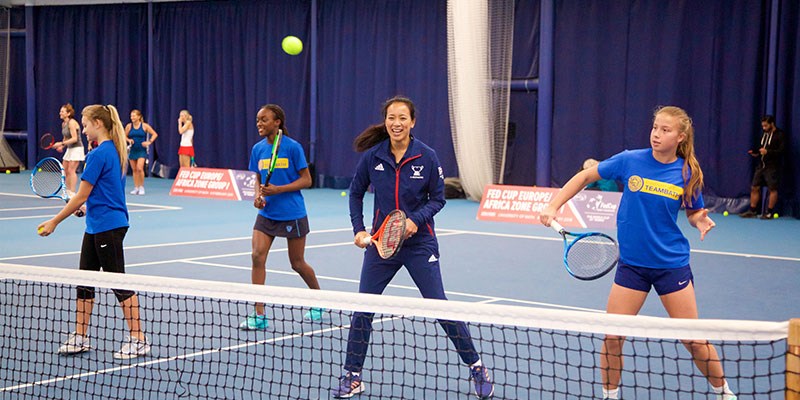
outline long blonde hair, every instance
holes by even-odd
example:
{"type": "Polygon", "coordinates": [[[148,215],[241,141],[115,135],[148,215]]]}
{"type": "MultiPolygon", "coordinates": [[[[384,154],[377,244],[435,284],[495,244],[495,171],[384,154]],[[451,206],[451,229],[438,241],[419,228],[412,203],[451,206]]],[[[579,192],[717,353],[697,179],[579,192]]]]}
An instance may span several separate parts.
{"type": "Polygon", "coordinates": [[[110,104],[105,106],[96,104],[87,106],[82,111],[82,115],[88,119],[101,121],[103,125],[107,130],[114,145],[118,153],[120,162],[121,174],[125,174],[127,167],[127,148],[125,132],[117,110],[114,106],[110,104]]]}
{"type": "Polygon", "coordinates": [[[694,151],[694,132],[692,120],[684,109],[674,106],[663,106],[656,109],[653,115],[654,119],[658,114],[666,114],[678,120],[679,128],[679,132],[685,135],[684,140],[678,145],[676,153],[680,157],[684,159],[684,164],[682,170],[682,174],[684,182],[684,187],[683,202],[684,206],[690,207],[695,199],[699,196],[703,186],[703,173],[694,151]]]}
{"type": "Polygon", "coordinates": [[[188,110],[184,109],[179,112],[179,116],[181,114],[185,114],[186,116],[186,122],[192,122],[192,116],[189,112],[188,110]]]}

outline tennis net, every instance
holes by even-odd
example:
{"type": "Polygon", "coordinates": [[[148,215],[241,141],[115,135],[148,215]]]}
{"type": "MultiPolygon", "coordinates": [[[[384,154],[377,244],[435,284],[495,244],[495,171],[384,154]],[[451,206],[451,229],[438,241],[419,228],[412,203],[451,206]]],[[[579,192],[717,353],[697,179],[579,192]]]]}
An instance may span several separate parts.
{"type": "Polygon", "coordinates": [[[710,340],[717,348],[729,385],[743,399],[800,398],[800,362],[797,338],[790,339],[789,329],[799,330],[795,321],[773,322],[713,320],[681,320],[450,301],[444,301],[143,276],[0,264],[0,398],[277,398],[304,399],[329,398],[342,373],[351,314],[355,310],[375,313],[371,344],[362,376],[368,388],[359,398],[465,398],[473,392],[467,371],[436,319],[467,321],[477,348],[495,383],[494,399],[571,399],[602,398],[599,357],[604,335],[626,335],[621,386],[622,398],[704,399],[716,397],[680,340],[710,340]],[[143,327],[152,347],[149,355],[123,361],[113,358],[128,332],[119,305],[110,288],[137,290],[143,327]],[[88,335],[92,350],[72,356],[59,355],[56,351],[75,327],[76,289],[78,285],[98,287],[88,335]],[[266,331],[244,331],[237,328],[256,302],[265,302],[270,324],[266,331]],[[311,306],[328,309],[322,320],[312,322],[302,319],[311,306]]]}

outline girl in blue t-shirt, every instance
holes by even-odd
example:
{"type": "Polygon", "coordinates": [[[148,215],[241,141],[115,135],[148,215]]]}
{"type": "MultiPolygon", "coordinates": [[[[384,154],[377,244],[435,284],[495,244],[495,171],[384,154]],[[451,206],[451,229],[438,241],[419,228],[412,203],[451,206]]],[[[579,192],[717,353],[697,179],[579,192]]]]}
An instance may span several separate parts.
{"type": "MultiPolygon", "coordinates": [[[[41,236],[47,236],[54,232],[58,224],[86,203],[86,231],[84,235],[79,264],[81,270],[105,271],[115,273],[124,273],[124,260],[123,241],[129,226],[128,213],[125,198],[125,169],[127,156],[125,134],[116,109],[113,105],[89,105],[82,110],[82,122],[88,141],[98,141],[97,147],[88,154],[78,191],[55,217],[40,224],[37,229],[41,236]]],[[[134,291],[114,289],[130,331],[130,335],[119,351],[114,354],[115,359],[129,359],[149,354],[150,344],[142,329],[139,316],[139,301],[134,291]]],[[[91,347],[87,332],[94,301],[94,287],[78,286],[77,291],[77,305],[76,328],[58,350],[58,354],[74,354],[88,351],[91,347]]]]}
{"type": "MultiPolygon", "coordinates": [[[[637,315],[652,287],[654,287],[670,317],[697,319],[698,315],[692,272],[689,263],[690,246],[677,224],[677,216],[681,206],[685,207],[689,223],[699,230],[701,241],[715,225],[704,206],[702,194],[703,174],[694,152],[694,133],[691,119],[684,110],[673,106],[664,106],[655,111],[650,137],[651,148],[625,151],[580,172],[570,179],[540,216],[541,222],[548,227],[555,217],[558,209],[590,183],[603,179],[611,179],[623,182],[625,187],[617,217],[618,237],[620,248],[620,261],[608,299],[607,313],[637,315]]],[[[732,400],[737,398],[728,387],[716,349],[706,341],[686,340],[684,344],[693,356],[696,366],[706,377],[720,400],[732,400]]],[[[618,399],[623,362],[622,351],[625,337],[609,335],[605,338],[600,359],[604,398],[618,399]]]]}
{"type": "MultiPolygon", "coordinates": [[[[312,181],[302,146],[296,141],[288,137],[285,125],[285,114],[282,108],[274,104],[261,106],[257,114],[257,127],[259,135],[262,139],[253,146],[249,166],[249,170],[258,174],[258,184],[254,205],[259,211],[253,228],[252,239],[252,264],[251,283],[264,285],[266,277],[266,259],[276,236],[287,238],[288,254],[292,269],[300,275],[310,289],[320,289],[314,270],[306,261],[304,257],[306,237],[310,231],[307,215],[301,190],[311,186],[312,181]],[[269,184],[265,184],[272,153],[273,144],[280,129],[283,133],[279,148],[277,162],[269,184]]],[[[240,324],[240,329],[253,330],[264,330],[269,326],[263,303],[256,303],[254,312],[247,316],[240,324]]],[[[306,320],[320,320],[325,310],[319,308],[312,308],[305,315],[306,320]]]]}

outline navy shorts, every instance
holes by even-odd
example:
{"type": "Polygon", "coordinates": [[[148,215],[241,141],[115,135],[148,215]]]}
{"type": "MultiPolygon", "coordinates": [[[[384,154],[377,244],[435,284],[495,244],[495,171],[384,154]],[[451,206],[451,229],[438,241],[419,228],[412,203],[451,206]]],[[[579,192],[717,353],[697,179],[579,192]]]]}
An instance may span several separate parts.
{"type": "Polygon", "coordinates": [[[660,295],[664,295],[678,291],[687,287],[690,281],[693,283],[693,276],[689,265],[678,268],[661,269],[640,267],[620,263],[616,271],[614,282],[621,286],[638,291],[649,292],[651,287],[655,287],[656,292],[660,295]]]}
{"type": "Polygon", "coordinates": [[[296,238],[304,237],[310,232],[308,219],[307,216],[296,220],[284,221],[277,221],[266,218],[261,215],[258,215],[255,223],[253,229],[261,232],[269,236],[275,237],[296,238]]]}

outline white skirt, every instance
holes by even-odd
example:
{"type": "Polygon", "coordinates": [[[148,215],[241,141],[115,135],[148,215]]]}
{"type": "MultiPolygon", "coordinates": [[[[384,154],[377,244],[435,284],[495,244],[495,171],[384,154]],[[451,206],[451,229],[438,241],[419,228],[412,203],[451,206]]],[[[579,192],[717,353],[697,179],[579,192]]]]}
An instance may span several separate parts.
{"type": "Polygon", "coordinates": [[[75,147],[73,148],[67,148],[64,154],[63,161],[85,161],[85,156],[83,147],[75,147]]]}

